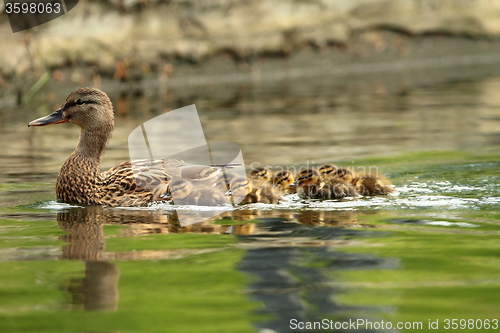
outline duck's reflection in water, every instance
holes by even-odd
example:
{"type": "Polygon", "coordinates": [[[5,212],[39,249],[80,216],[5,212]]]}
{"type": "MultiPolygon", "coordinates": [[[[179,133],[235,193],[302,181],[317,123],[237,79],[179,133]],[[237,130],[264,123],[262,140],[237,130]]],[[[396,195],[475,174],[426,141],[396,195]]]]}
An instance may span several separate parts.
{"type": "Polygon", "coordinates": [[[278,221],[277,223],[306,227],[329,226],[348,226],[356,223],[355,212],[300,211],[274,210],[265,211],[260,209],[242,208],[222,214],[219,217],[185,226],[181,226],[175,212],[159,210],[126,209],[108,208],[97,206],[71,208],[58,213],[57,218],[61,229],[67,233],[59,238],[66,243],[62,248],[60,259],[71,260],[81,260],[85,262],[84,277],[72,278],[64,288],[70,293],[69,300],[70,306],[76,309],[110,311],[117,309],[119,296],[118,283],[120,273],[118,267],[108,260],[142,260],[178,258],[185,255],[189,250],[178,251],[166,250],[106,252],[103,225],[116,225],[127,226],[119,231],[116,237],[126,237],[150,234],[183,233],[229,234],[248,236],[264,233],[268,225],[263,229],[260,222],[278,221]],[[229,225],[224,223],[230,221],[229,225]]]}
{"type": "Polygon", "coordinates": [[[85,264],[84,277],[70,279],[68,285],[64,287],[70,294],[69,301],[71,307],[75,309],[107,311],[117,310],[119,295],[118,287],[119,271],[115,264],[100,259],[104,248],[103,220],[102,207],[89,207],[87,208],[74,208],[58,213],[57,217],[60,228],[68,233],[59,237],[68,244],[62,247],[61,259],[72,259],[83,260],[85,264]]]}

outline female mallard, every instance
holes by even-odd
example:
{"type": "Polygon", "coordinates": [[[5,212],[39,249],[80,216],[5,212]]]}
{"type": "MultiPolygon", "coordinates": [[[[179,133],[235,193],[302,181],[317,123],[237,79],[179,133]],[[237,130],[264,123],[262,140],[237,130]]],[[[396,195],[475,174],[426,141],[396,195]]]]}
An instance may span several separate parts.
{"type": "Polygon", "coordinates": [[[57,179],[56,190],[57,198],[64,202],[89,205],[128,206],[143,206],[152,201],[161,200],[167,191],[167,185],[171,177],[164,171],[168,167],[173,168],[180,165],[180,161],[146,160],[123,162],[103,173],[100,170],[101,158],[103,154],[114,129],[114,117],[112,104],[108,96],[103,92],[94,88],[80,88],[69,95],[62,107],[49,115],[30,122],[28,126],[42,126],[61,123],[72,123],[81,127],[80,137],[76,148],[60,169],[57,179]]]}

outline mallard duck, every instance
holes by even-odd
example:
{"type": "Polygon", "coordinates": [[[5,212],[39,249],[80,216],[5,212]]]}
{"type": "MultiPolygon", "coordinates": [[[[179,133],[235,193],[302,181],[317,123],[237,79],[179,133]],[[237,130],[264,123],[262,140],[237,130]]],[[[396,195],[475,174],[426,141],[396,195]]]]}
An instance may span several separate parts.
{"type": "Polygon", "coordinates": [[[170,193],[175,205],[187,205],[210,206],[219,206],[228,202],[228,197],[224,193],[213,187],[208,187],[201,185],[196,186],[191,181],[184,179],[179,179],[175,180],[172,180],[169,184],[170,193]]]}
{"type": "Polygon", "coordinates": [[[114,129],[114,121],[113,108],[109,97],[103,92],[94,88],[80,88],[69,95],[62,107],[49,115],[30,122],[28,126],[43,126],[51,124],[72,123],[81,127],[80,137],[75,150],[61,167],[57,179],[56,190],[57,198],[64,202],[91,205],[130,206],[142,206],[152,201],[161,200],[167,189],[166,185],[171,178],[165,171],[165,166],[162,160],[123,162],[103,173],[100,170],[100,161],[114,129]]]}
{"type": "Polygon", "coordinates": [[[301,198],[320,199],[337,199],[349,196],[356,196],[357,194],[353,186],[339,179],[333,179],[325,181],[322,180],[320,172],[314,169],[310,168],[301,171],[297,178],[297,193],[301,198]]]}
{"type": "Polygon", "coordinates": [[[293,194],[297,192],[297,187],[291,185],[295,183],[295,179],[293,175],[290,171],[286,170],[285,170],[275,174],[272,179],[272,182],[282,193],[287,194],[293,194]]]}
{"type": "Polygon", "coordinates": [[[365,196],[382,195],[386,195],[395,192],[395,190],[388,179],[381,175],[367,174],[358,174],[352,181],[358,193],[365,196]]]}
{"type": "Polygon", "coordinates": [[[189,165],[179,160],[138,160],[123,162],[105,172],[101,173],[100,168],[101,159],[114,128],[114,117],[112,104],[108,96],[100,90],[93,88],[81,88],[72,92],[66,99],[62,107],[49,115],[30,122],[27,126],[42,126],[63,123],[72,123],[78,125],[81,129],[80,137],[75,150],[62,166],[57,177],[56,190],[57,198],[64,202],[89,205],[128,206],[143,206],[153,201],[162,200],[167,192],[167,185],[173,176],[179,178],[183,177],[197,182],[209,182],[210,179],[218,177],[220,170],[209,166],[195,166],[189,165]]]}

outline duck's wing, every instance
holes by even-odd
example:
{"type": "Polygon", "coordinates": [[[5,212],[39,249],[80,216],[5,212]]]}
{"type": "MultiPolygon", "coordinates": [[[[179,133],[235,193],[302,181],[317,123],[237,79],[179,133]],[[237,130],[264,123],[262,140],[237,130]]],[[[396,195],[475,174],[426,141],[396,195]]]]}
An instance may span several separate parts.
{"type": "Polygon", "coordinates": [[[135,160],[131,161],[123,162],[108,170],[102,174],[103,188],[103,203],[113,206],[138,206],[147,204],[148,202],[161,200],[163,195],[167,193],[167,185],[172,177],[166,172],[163,160],[135,160]]]}

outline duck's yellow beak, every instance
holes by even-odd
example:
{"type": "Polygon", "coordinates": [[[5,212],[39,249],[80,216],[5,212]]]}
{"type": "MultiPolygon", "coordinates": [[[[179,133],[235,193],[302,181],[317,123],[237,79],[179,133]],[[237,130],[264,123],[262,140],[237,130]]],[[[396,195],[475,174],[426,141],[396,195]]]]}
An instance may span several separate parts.
{"type": "Polygon", "coordinates": [[[43,126],[52,124],[65,123],[69,121],[69,119],[64,117],[63,112],[63,108],[60,108],[49,115],[35,120],[30,122],[27,127],[34,126],[43,126]]]}

